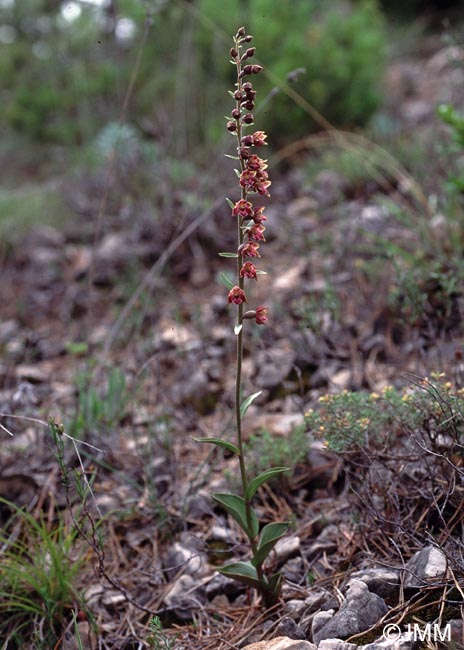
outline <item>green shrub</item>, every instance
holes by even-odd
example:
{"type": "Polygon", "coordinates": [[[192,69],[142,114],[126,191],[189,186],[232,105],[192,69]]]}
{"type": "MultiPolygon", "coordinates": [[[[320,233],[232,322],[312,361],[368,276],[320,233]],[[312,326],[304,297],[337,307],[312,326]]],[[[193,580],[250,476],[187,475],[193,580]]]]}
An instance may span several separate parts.
{"type": "MultiPolygon", "coordinates": [[[[227,106],[227,95],[223,90],[231,79],[232,68],[222,56],[228,40],[223,33],[244,22],[255,35],[261,58],[269,71],[283,80],[296,68],[306,68],[293,87],[336,125],[364,124],[376,109],[380,99],[378,90],[383,70],[384,28],[381,14],[375,1],[321,3],[316,0],[294,0],[290,3],[277,3],[267,0],[219,3],[214,0],[199,0],[188,9],[174,3],[155,3],[150,35],[144,43],[126,119],[148,126],[179,155],[195,151],[200,143],[209,142],[223,134],[223,123],[217,116],[220,109],[227,106]]],[[[118,119],[135,64],[146,18],[144,4],[134,0],[119,2],[115,18],[109,10],[81,3],[81,15],[67,24],[60,15],[61,5],[52,6],[44,0],[0,8],[0,24],[11,30],[15,38],[4,44],[0,65],[4,98],[0,107],[0,124],[33,140],[69,145],[79,145],[92,139],[107,123],[118,119]],[[132,19],[137,37],[124,43],[116,35],[114,19],[132,19]]],[[[285,139],[314,131],[314,122],[282,92],[272,99],[272,111],[263,111],[259,122],[285,139]]],[[[275,82],[263,82],[270,92],[275,82]]]]}
{"type": "Polygon", "coordinates": [[[324,439],[330,449],[339,453],[343,453],[363,448],[381,448],[394,442],[399,432],[408,433],[425,430],[454,436],[457,427],[462,425],[464,402],[464,389],[454,390],[452,384],[446,380],[443,374],[434,374],[431,380],[423,379],[412,389],[399,390],[391,386],[385,388],[380,393],[359,391],[352,392],[345,390],[337,394],[328,394],[320,397],[317,408],[309,410],[306,414],[306,423],[313,435],[324,439]]]}
{"type": "MultiPolygon", "coordinates": [[[[214,0],[201,0],[199,6],[201,11],[224,29],[230,25],[245,22],[256,38],[261,58],[270,72],[284,81],[288,74],[299,68],[306,70],[292,86],[325,117],[336,125],[361,125],[366,123],[378,106],[380,99],[379,89],[384,67],[385,32],[382,17],[375,2],[368,0],[354,4],[343,2],[321,3],[314,0],[295,0],[290,3],[275,3],[270,0],[251,0],[238,6],[234,3],[218,3],[214,0]]],[[[314,129],[314,123],[307,114],[282,92],[272,99],[272,110],[266,111],[260,122],[264,121],[264,128],[284,138],[303,135],[314,129]]],[[[202,28],[198,35],[202,60],[213,61],[214,72],[223,78],[230,72],[217,53],[223,47],[215,32],[202,28]]],[[[268,81],[268,92],[274,87],[273,81],[268,81]]],[[[211,88],[207,99],[211,99],[211,88]]]]}

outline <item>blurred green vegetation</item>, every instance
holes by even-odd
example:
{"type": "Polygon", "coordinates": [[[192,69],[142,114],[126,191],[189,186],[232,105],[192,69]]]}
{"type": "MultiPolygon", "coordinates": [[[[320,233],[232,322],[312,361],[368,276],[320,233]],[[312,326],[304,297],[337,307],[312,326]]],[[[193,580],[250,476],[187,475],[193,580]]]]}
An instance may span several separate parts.
{"type": "MultiPolygon", "coordinates": [[[[276,3],[271,0],[246,0],[224,3],[208,0],[192,2],[159,0],[148,3],[138,0],[100,2],[33,0],[6,0],[0,4],[0,41],[3,45],[0,66],[3,87],[0,108],[0,126],[6,132],[20,134],[32,143],[47,143],[56,147],[72,148],[91,143],[105,125],[119,119],[140,47],[140,66],[135,76],[127,120],[137,125],[144,135],[158,141],[168,141],[172,156],[192,155],[202,144],[214,142],[223,132],[222,114],[228,110],[227,88],[231,85],[233,71],[227,60],[230,36],[242,22],[255,37],[259,57],[269,71],[283,81],[298,68],[300,73],[293,86],[328,119],[339,125],[364,125],[379,104],[384,61],[385,28],[380,10],[374,0],[321,2],[314,0],[294,0],[290,3],[276,3]],[[148,37],[143,39],[149,21],[148,37]]],[[[282,92],[263,105],[263,128],[271,129],[283,140],[313,131],[316,124],[282,92]]],[[[260,103],[276,83],[259,79],[260,103]]]]}

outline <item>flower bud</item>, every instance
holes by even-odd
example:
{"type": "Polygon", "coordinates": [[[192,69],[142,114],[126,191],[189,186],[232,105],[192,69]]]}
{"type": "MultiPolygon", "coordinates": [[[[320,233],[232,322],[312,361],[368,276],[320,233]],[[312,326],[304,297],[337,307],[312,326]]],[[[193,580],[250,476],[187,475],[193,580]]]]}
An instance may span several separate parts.
{"type": "Polygon", "coordinates": [[[248,110],[253,110],[253,109],[255,105],[253,101],[251,100],[249,100],[242,104],[248,110]]]}
{"type": "MultiPolygon", "coordinates": [[[[251,66],[253,75],[254,74],[257,74],[263,70],[263,67],[259,65],[254,65],[252,66],[251,66]]],[[[246,67],[248,67],[247,65],[246,67]]]]}
{"type": "Polygon", "coordinates": [[[246,32],[245,27],[243,26],[239,28],[236,34],[236,37],[240,37],[245,36],[246,32]]]}
{"type": "Polygon", "coordinates": [[[236,100],[240,101],[242,98],[242,92],[240,90],[236,90],[233,95],[236,100]]]}
{"type": "Polygon", "coordinates": [[[231,111],[231,115],[234,119],[238,119],[239,118],[241,113],[240,110],[241,109],[236,108],[231,111]]]}
{"type": "Polygon", "coordinates": [[[243,90],[246,92],[247,96],[249,92],[253,90],[253,88],[252,83],[248,82],[247,82],[242,85],[243,90]]]}
{"type": "Polygon", "coordinates": [[[245,160],[249,158],[250,154],[250,149],[246,147],[241,147],[239,152],[239,156],[243,159],[245,160]]]}
{"type": "Polygon", "coordinates": [[[249,100],[254,100],[256,96],[256,91],[251,89],[246,91],[246,99],[249,100]]]}
{"type": "Polygon", "coordinates": [[[250,113],[248,113],[243,116],[242,121],[246,124],[252,124],[254,120],[254,118],[252,114],[250,113]]]}
{"type": "Polygon", "coordinates": [[[230,54],[231,58],[236,59],[237,59],[238,55],[238,53],[237,49],[233,48],[230,49],[230,54]]]}
{"type": "Polygon", "coordinates": [[[244,147],[248,147],[253,146],[254,142],[254,139],[253,135],[247,135],[243,137],[242,136],[241,143],[244,147]]]}
{"type": "Polygon", "coordinates": [[[253,37],[252,35],[247,35],[243,38],[243,42],[248,43],[252,41],[253,37]]]}
{"type": "Polygon", "coordinates": [[[245,65],[242,70],[244,74],[245,75],[249,75],[253,73],[253,68],[256,66],[249,65],[245,65]]]}
{"type": "Polygon", "coordinates": [[[227,130],[231,132],[235,132],[237,128],[236,122],[232,121],[228,121],[230,122],[227,122],[227,130]]]}
{"type": "Polygon", "coordinates": [[[247,58],[251,58],[255,53],[256,49],[255,47],[251,47],[246,50],[245,54],[247,58]]]}

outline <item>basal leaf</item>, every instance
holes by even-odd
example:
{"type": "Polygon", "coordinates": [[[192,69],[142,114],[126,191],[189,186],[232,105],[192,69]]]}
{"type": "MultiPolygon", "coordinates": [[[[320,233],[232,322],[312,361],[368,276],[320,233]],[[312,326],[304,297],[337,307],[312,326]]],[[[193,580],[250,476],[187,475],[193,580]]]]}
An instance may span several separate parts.
{"type": "Polygon", "coordinates": [[[285,535],[288,529],[288,523],[281,523],[273,522],[265,526],[260,533],[257,550],[251,561],[254,566],[260,566],[265,560],[274,547],[278,540],[285,535]]]}
{"type": "Polygon", "coordinates": [[[268,586],[267,590],[273,598],[277,596],[280,592],[282,583],[283,575],[280,573],[276,573],[268,578],[268,586]]]}
{"type": "Polygon", "coordinates": [[[232,578],[252,587],[259,588],[262,584],[259,578],[255,567],[248,562],[237,562],[223,567],[218,570],[221,574],[232,578]]]}
{"type": "Polygon", "coordinates": [[[223,506],[226,511],[234,518],[247,535],[249,538],[255,539],[259,531],[259,524],[255,512],[251,509],[251,531],[248,526],[245,501],[242,496],[224,493],[217,493],[212,495],[213,499],[214,499],[223,506]]]}
{"type": "Polygon", "coordinates": [[[263,391],[259,391],[247,397],[242,403],[240,407],[240,412],[242,419],[249,407],[252,403],[262,392],[263,391]]]}
{"type": "Polygon", "coordinates": [[[249,500],[253,497],[257,490],[260,486],[271,478],[277,475],[289,470],[289,468],[285,467],[275,467],[264,471],[256,477],[250,482],[248,486],[246,495],[249,500]]]}
{"type": "Polygon", "coordinates": [[[239,450],[237,446],[231,442],[225,441],[221,439],[213,437],[209,437],[197,438],[194,437],[193,439],[198,442],[210,443],[228,450],[235,454],[239,454],[239,450]]]}

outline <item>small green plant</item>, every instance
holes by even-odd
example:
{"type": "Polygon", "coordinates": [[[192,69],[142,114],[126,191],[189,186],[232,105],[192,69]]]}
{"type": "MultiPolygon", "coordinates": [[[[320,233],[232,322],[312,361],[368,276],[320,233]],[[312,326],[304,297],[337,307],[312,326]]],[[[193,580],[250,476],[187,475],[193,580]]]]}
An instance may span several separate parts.
{"type": "Polygon", "coordinates": [[[250,459],[250,464],[253,471],[258,472],[263,472],[267,467],[290,466],[294,466],[305,459],[308,450],[306,428],[303,424],[292,428],[288,435],[284,436],[273,436],[270,431],[263,429],[257,434],[251,435],[248,442],[244,444],[246,457],[250,459]]]}
{"type": "Polygon", "coordinates": [[[450,104],[440,104],[437,109],[437,113],[440,119],[451,128],[451,132],[452,144],[450,148],[450,153],[458,155],[455,165],[456,169],[455,173],[450,175],[448,181],[450,188],[461,193],[464,192],[464,166],[462,156],[464,149],[464,115],[460,113],[450,104]]]}
{"type": "Polygon", "coordinates": [[[71,424],[70,429],[71,434],[78,437],[88,432],[115,424],[123,417],[127,401],[127,391],[125,375],[119,368],[113,368],[108,375],[106,390],[102,393],[92,385],[90,377],[85,373],[79,376],[77,382],[78,398],[77,411],[71,424]]]}
{"type": "Polygon", "coordinates": [[[443,374],[433,374],[431,383],[427,378],[413,384],[414,388],[397,389],[391,386],[384,388],[380,393],[359,391],[353,392],[345,390],[340,393],[323,395],[319,399],[317,409],[310,409],[306,414],[306,424],[316,437],[324,439],[329,449],[339,453],[343,453],[362,448],[371,448],[386,445],[393,441],[399,431],[413,432],[425,429],[433,435],[439,432],[443,434],[450,433],[455,438],[459,437],[456,428],[463,419],[464,407],[464,389],[452,390],[452,384],[446,380],[443,374]]]}
{"type": "Polygon", "coordinates": [[[150,647],[156,650],[174,650],[178,634],[170,638],[166,634],[160,619],[158,616],[153,616],[150,620],[149,624],[150,628],[150,632],[146,640],[150,647]]]}
{"type": "Polygon", "coordinates": [[[62,521],[52,526],[45,521],[18,507],[13,503],[0,499],[1,505],[13,514],[0,533],[0,636],[9,648],[10,641],[17,648],[35,648],[43,650],[55,647],[72,613],[84,607],[83,599],[76,586],[77,577],[84,560],[83,554],[75,547],[76,531],[67,527],[62,521]]]}
{"type": "Polygon", "coordinates": [[[245,280],[256,280],[260,272],[248,258],[255,259],[260,257],[259,251],[260,243],[265,242],[264,231],[264,207],[255,207],[249,199],[250,195],[269,196],[269,180],[266,161],[254,153],[252,149],[265,145],[267,136],[262,130],[246,135],[246,128],[254,123],[253,111],[256,92],[248,78],[261,72],[262,66],[249,63],[256,49],[247,45],[253,40],[241,26],[234,38],[234,44],[230,51],[231,62],[236,68],[235,90],[229,92],[236,104],[227,120],[227,129],[237,140],[237,155],[232,158],[238,162],[239,167],[236,171],[240,188],[240,199],[235,203],[227,199],[237,230],[237,252],[219,253],[222,257],[236,259],[236,282],[232,281],[226,274],[222,274],[223,281],[229,290],[228,303],[237,306],[237,317],[234,329],[236,345],[235,417],[237,437],[236,444],[219,438],[200,438],[199,441],[211,443],[231,452],[238,458],[242,491],[241,495],[226,493],[213,494],[214,500],[227,511],[239,525],[248,539],[252,555],[251,560],[235,562],[220,568],[221,573],[257,589],[267,606],[274,604],[280,595],[282,574],[266,575],[264,563],[279,539],[287,532],[288,524],[275,522],[267,524],[260,530],[258,518],[251,504],[253,497],[263,483],[287,470],[284,466],[268,468],[250,480],[248,475],[242,429],[242,421],[249,407],[260,394],[260,391],[242,399],[243,330],[246,320],[253,320],[259,325],[264,325],[267,321],[268,308],[264,306],[245,311],[244,306],[248,302],[245,292],[245,280]]]}

